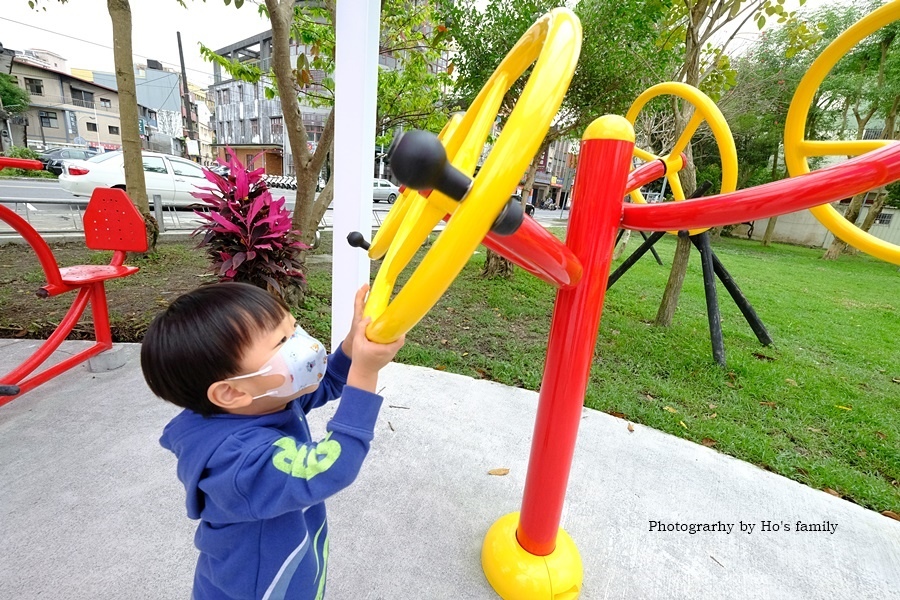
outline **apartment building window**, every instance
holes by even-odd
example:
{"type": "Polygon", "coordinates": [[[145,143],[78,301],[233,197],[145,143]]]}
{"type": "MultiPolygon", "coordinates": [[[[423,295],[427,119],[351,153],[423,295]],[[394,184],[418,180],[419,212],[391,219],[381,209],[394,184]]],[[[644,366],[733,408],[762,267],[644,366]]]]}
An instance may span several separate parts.
{"type": "Polygon", "coordinates": [[[237,89],[237,101],[239,102],[243,102],[243,86],[242,84],[238,84],[237,89]]]}
{"type": "Polygon", "coordinates": [[[110,99],[100,98],[100,102],[101,108],[111,108],[111,101],[110,99]]]}
{"type": "Polygon", "coordinates": [[[251,119],[250,121],[251,133],[251,137],[255,137],[259,135],[259,127],[258,120],[256,119],[251,119]]]}
{"type": "Polygon", "coordinates": [[[220,104],[228,104],[231,102],[230,95],[230,89],[226,88],[222,88],[217,91],[218,95],[218,99],[220,104]]]}
{"type": "Polygon", "coordinates": [[[89,108],[94,108],[94,97],[93,93],[71,87],[72,100],[74,105],[89,108]]]}
{"type": "Polygon", "coordinates": [[[893,213],[880,213],[875,219],[874,223],[880,225],[890,225],[892,221],[893,213]]]}
{"type": "Polygon", "coordinates": [[[92,122],[87,122],[86,124],[86,128],[88,132],[96,132],[98,131],[97,124],[92,122]]]}
{"type": "Polygon", "coordinates": [[[277,117],[271,117],[270,123],[271,125],[271,130],[273,135],[283,135],[283,119],[282,115],[277,117]]]}
{"type": "Polygon", "coordinates": [[[108,130],[110,135],[118,135],[120,134],[119,127],[117,126],[108,126],[108,130]]]}
{"type": "Polygon", "coordinates": [[[52,111],[39,111],[39,116],[42,127],[54,128],[58,128],[58,122],[57,113],[52,111]]]}
{"type": "Polygon", "coordinates": [[[24,78],[26,87],[31,95],[43,96],[43,85],[42,80],[38,79],[28,78],[24,78]]]}

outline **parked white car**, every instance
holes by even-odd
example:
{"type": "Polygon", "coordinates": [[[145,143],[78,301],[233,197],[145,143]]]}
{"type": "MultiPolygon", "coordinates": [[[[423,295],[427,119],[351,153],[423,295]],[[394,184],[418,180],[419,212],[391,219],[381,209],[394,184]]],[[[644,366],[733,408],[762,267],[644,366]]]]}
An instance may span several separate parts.
{"type": "MultiPolygon", "coordinates": [[[[164,154],[144,151],[142,155],[147,192],[151,203],[155,194],[161,196],[163,204],[184,207],[202,202],[189,194],[198,190],[196,186],[208,185],[200,166],[186,159],[164,154]]],[[[125,189],[124,159],[122,151],[115,151],[101,154],[87,160],[69,160],[64,162],[63,171],[59,178],[61,187],[76,196],[90,197],[96,187],[108,187],[125,189]]]]}
{"type": "Polygon", "coordinates": [[[388,180],[375,178],[373,181],[373,200],[377,203],[383,200],[387,201],[388,204],[392,204],[400,194],[399,188],[388,180]]]}

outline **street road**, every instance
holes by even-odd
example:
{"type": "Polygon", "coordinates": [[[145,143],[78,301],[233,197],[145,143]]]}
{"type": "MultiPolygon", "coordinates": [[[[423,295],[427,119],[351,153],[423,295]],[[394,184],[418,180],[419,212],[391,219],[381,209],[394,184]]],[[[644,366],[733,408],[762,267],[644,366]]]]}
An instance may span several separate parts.
{"type": "MultiPolygon", "coordinates": [[[[44,201],[57,199],[67,202],[76,198],[61,188],[57,180],[18,180],[0,179],[0,200],[7,201],[31,201],[35,200],[44,201]]],[[[38,206],[35,202],[34,207],[49,210],[68,210],[66,204],[55,204],[38,206]]]]}
{"type": "MultiPolygon", "coordinates": [[[[40,232],[78,231],[82,230],[81,217],[86,202],[85,198],[76,198],[61,188],[57,180],[16,180],[0,179],[0,201],[24,217],[40,232]]],[[[167,229],[193,230],[200,221],[190,210],[184,209],[176,211],[168,209],[164,211],[164,222],[167,229]]],[[[542,225],[546,227],[565,225],[570,211],[553,211],[537,209],[533,217],[542,225]]],[[[373,225],[378,227],[392,206],[385,203],[373,203],[373,225]]],[[[330,206],[320,226],[330,230],[333,217],[333,212],[330,206]]],[[[292,199],[293,190],[271,189],[275,197],[285,196],[292,199]]],[[[0,233],[11,231],[10,227],[0,222],[0,233]]]]}

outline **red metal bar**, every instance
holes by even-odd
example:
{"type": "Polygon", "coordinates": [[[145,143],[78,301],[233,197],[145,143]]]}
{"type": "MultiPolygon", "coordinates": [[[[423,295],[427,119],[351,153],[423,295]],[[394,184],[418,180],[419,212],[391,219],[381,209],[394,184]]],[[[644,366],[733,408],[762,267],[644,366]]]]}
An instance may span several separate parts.
{"type": "Polygon", "coordinates": [[[7,207],[0,205],[0,220],[9,224],[35,251],[46,278],[48,295],[54,295],[73,289],[63,284],[57,263],[48,244],[26,220],[7,207]]]}
{"type": "Polygon", "coordinates": [[[608,139],[590,139],[583,142],[566,242],[583,265],[584,273],[581,284],[573,289],[563,289],[558,292],[550,332],[547,354],[517,536],[518,541],[525,550],[535,555],[546,556],[554,550],[596,340],[612,255],[614,239],[621,219],[622,203],[634,142],[608,139]]]}
{"type": "Polygon", "coordinates": [[[895,143],[865,154],[843,163],[800,176],[730,193],[676,203],[672,202],[650,205],[628,204],[624,206],[622,227],[642,231],[666,231],[715,227],[761,219],[806,209],[858,194],[887,184],[900,178],[900,143],[895,143]]]}
{"type": "Polygon", "coordinates": [[[27,159],[18,159],[14,158],[0,157],[0,169],[7,168],[17,168],[27,170],[42,170],[43,166],[41,162],[37,160],[27,159]]]}
{"type": "Polygon", "coordinates": [[[91,285],[91,307],[94,324],[95,336],[98,344],[104,346],[104,350],[112,348],[112,342],[111,331],[106,294],[103,281],[99,281],[91,285]]]}
{"type": "Polygon", "coordinates": [[[629,173],[628,180],[626,184],[626,193],[636,190],[644,186],[665,176],[667,170],[665,163],[661,160],[655,160],[644,164],[629,173]]]}
{"type": "Polygon", "coordinates": [[[577,285],[582,277],[582,265],[571,250],[564,244],[530,217],[526,216],[519,230],[513,235],[505,236],[489,233],[482,242],[488,248],[510,260],[527,271],[556,287],[565,289],[577,285]]]}

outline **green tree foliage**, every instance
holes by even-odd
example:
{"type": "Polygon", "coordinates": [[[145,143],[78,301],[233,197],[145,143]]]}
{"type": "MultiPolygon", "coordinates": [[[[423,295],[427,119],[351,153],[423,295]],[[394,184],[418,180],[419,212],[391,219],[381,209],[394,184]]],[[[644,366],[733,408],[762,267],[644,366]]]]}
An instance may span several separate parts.
{"type": "MultiPolygon", "coordinates": [[[[640,91],[659,78],[670,68],[664,58],[668,54],[655,46],[659,22],[665,14],[666,4],[656,0],[629,0],[618,2],[599,0],[580,0],[573,8],[581,22],[584,33],[580,57],[565,99],[553,124],[526,175],[523,193],[523,203],[531,190],[538,161],[550,143],[557,139],[578,138],[590,122],[604,114],[623,114],[640,91]]],[[[512,47],[535,21],[561,3],[557,0],[491,0],[485,5],[474,0],[444,2],[450,34],[454,39],[455,91],[459,105],[468,107],[512,47]]],[[[528,69],[510,88],[503,100],[499,115],[502,126],[521,94],[532,70],[528,69]]],[[[487,256],[485,275],[510,272],[490,251],[487,256]]]]}
{"type": "MultiPolygon", "coordinates": [[[[265,85],[267,98],[280,97],[285,118],[285,130],[291,145],[298,182],[293,227],[302,232],[304,242],[311,243],[316,227],[334,196],[330,179],[319,197],[315,198],[317,180],[332,146],[334,127],[333,113],[327,120],[318,146],[313,153],[306,148],[307,133],[299,117],[301,103],[313,106],[332,106],[334,99],[335,1],[295,4],[289,0],[266,0],[258,9],[273,22],[273,57],[271,69],[264,71],[255,63],[241,63],[217,55],[206,46],[200,48],[205,58],[222,66],[233,78],[265,85]],[[279,68],[280,60],[289,57],[288,39],[307,49],[291,64],[279,68]]],[[[394,128],[411,127],[438,130],[447,119],[450,108],[445,102],[443,91],[451,83],[449,73],[435,67],[446,48],[446,28],[429,3],[400,0],[383,0],[381,16],[382,25],[379,52],[394,68],[379,70],[377,115],[380,133],[383,125],[385,135],[378,142],[389,143],[394,128]]]]}
{"type": "Polygon", "coordinates": [[[0,102],[2,102],[3,110],[9,114],[18,114],[26,111],[30,103],[30,96],[26,90],[18,86],[16,80],[11,76],[6,74],[0,73],[0,102]]]}

